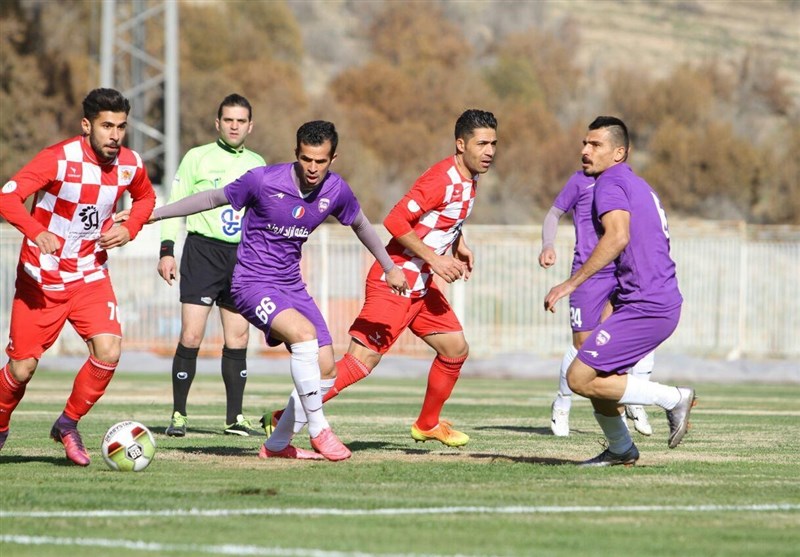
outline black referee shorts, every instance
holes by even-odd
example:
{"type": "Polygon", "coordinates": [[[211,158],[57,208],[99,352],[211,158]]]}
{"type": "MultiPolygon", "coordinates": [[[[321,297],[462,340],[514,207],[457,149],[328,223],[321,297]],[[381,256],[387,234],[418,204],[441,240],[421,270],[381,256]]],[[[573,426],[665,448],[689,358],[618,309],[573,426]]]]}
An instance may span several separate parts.
{"type": "Polygon", "coordinates": [[[232,275],[237,259],[237,252],[238,244],[233,244],[210,238],[197,234],[191,233],[187,236],[184,246],[180,266],[180,299],[181,303],[205,306],[212,306],[215,302],[218,306],[238,313],[230,292],[232,275]]]}

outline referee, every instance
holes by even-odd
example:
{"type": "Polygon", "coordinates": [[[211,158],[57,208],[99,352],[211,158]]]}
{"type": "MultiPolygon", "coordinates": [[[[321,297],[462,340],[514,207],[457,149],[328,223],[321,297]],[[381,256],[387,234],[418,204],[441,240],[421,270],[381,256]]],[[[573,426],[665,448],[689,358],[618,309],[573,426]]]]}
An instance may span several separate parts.
{"type": "MultiPolygon", "coordinates": [[[[249,324],[237,311],[230,294],[231,278],[236,260],[237,248],[240,241],[243,212],[234,211],[230,206],[223,206],[186,217],[186,236],[180,267],[181,331],[172,366],[173,414],[165,433],[170,436],[181,437],[185,435],[188,421],[187,399],[196,371],[197,357],[212,306],[216,303],[219,309],[224,339],[221,362],[221,373],[225,385],[227,410],[224,433],[243,436],[262,435],[242,413],[243,397],[247,376],[246,360],[249,331],[249,324]]],[[[195,193],[223,187],[253,168],[266,165],[261,156],[245,148],[244,142],[253,129],[252,108],[246,97],[231,93],[220,103],[215,124],[219,135],[217,141],[188,150],[181,162],[172,186],[169,203],[195,193]]],[[[174,243],[180,227],[180,219],[169,219],[162,223],[158,274],[170,285],[179,277],[174,252],[174,243]]]]}

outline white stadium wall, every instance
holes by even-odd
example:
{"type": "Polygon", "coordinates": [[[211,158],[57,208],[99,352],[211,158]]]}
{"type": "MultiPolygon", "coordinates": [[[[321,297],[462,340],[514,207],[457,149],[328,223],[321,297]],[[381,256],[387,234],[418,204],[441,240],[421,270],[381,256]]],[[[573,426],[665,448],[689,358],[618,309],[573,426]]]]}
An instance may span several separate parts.
{"type": "MultiPolygon", "coordinates": [[[[740,223],[672,221],[672,253],[677,264],[679,283],[685,299],[681,321],[675,334],[659,349],[665,352],[721,358],[800,358],[800,227],[751,227],[740,223]]],[[[555,315],[543,311],[543,298],[550,287],[568,277],[574,239],[571,226],[559,227],[556,265],[545,272],[537,263],[540,241],[540,226],[488,226],[465,226],[466,240],[475,253],[476,267],[469,281],[443,286],[464,325],[473,358],[488,357],[511,353],[533,353],[543,357],[560,357],[570,338],[567,304],[562,300],[555,315]]],[[[156,273],[159,228],[147,226],[133,243],[110,253],[110,269],[123,319],[124,349],[172,355],[181,327],[177,285],[167,286],[156,273]]],[[[305,248],[303,271],[306,282],[327,318],[337,355],[344,352],[349,341],[347,330],[363,300],[363,281],[372,259],[348,227],[327,224],[312,235],[305,248]]],[[[6,344],[21,235],[7,224],[0,224],[0,331],[6,344]]],[[[68,325],[50,354],[84,354],[83,343],[68,325]]],[[[431,350],[407,331],[392,351],[396,355],[423,356],[431,350]]],[[[218,353],[222,343],[218,319],[212,314],[202,349],[209,354],[218,353]]],[[[280,355],[284,349],[267,349],[260,334],[253,330],[251,348],[280,355]]]]}

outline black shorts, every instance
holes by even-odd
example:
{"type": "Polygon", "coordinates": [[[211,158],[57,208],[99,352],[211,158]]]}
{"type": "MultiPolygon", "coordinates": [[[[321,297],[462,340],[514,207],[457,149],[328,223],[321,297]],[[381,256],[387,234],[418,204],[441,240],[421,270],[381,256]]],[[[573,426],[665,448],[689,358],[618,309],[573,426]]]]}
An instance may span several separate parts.
{"type": "Polygon", "coordinates": [[[238,313],[230,292],[232,275],[237,259],[237,252],[238,244],[233,244],[190,233],[186,239],[180,264],[180,299],[181,303],[205,306],[212,306],[215,302],[218,306],[238,313]]]}

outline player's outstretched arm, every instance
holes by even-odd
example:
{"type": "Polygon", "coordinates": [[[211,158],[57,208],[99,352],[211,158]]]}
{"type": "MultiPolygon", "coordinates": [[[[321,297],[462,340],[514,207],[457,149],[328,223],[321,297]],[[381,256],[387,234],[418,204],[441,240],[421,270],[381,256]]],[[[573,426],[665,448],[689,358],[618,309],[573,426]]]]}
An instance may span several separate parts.
{"type": "Polygon", "coordinates": [[[164,219],[185,216],[201,212],[221,206],[229,204],[224,188],[202,191],[156,209],[152,214],[148,222],[149,223],[164,219]]]}
{"type": "Polygon", "coordinates": [[[409,287],[402,270],[395,265],[379,238],[375,230],[366,218],[361,210],[351,226],[351,227],[361,242],[373,255],[381,266],[386,275],[386,282],[394,291],[403,294],[407,291],[409,287]]]}

